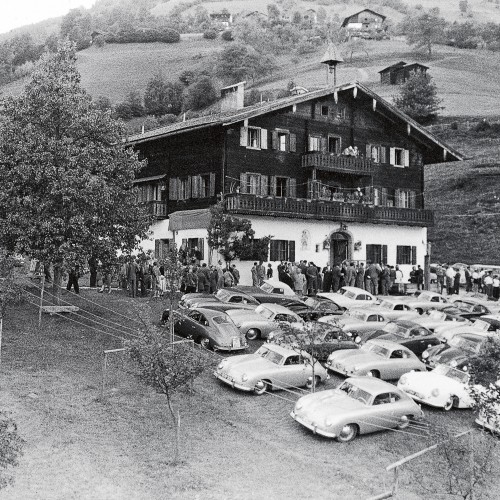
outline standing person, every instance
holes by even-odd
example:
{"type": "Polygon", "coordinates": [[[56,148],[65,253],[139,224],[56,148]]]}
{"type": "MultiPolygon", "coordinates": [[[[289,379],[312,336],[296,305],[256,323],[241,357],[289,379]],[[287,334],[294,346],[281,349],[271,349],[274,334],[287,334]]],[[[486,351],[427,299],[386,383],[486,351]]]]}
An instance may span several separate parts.
{"type": "Polygon", "coordinates": [[[483,288],[483,292],[487,295],[488,299],[492,299],[492,292],[493,280],[491,276],[491,272],[490,271],[486,273],[485,273],[483,282],[484,284],[483,288]]]}
{"type": "Polygon", "coordinates": [[[415,275],[417,286],[417,290],[419,290],[423,289],[423,287],[424,275],[423,270],[419,264],[417,267],[417,270],[415,271],[415,275]]]}
{"type": "Polygon", "coordinates": [[[240,273],[235,264],[233,264],[231,268],[231,270],[234,280],[234,286],[237,286],[240,280],[240,273]]]}
{"type": "Polygon", "coordinates": [[[234,278],[229,268],[225,268],[227,269],[224,271],[223,279],[224,281],[224,287],[227,288],[232,287],[234,284],[234,278]]]}
{"type": "Polygon", "coordinates": [[[210,271],[210,293],[216,293],[216,292],[218,288],[218,270],[216,266],[212,265],[210,271]]]}
{"type": "Polygon", "coordinates": [[[475,267],[472,274],[473,290],[473,291],[476,295],[478,293],[480,285],[481,279],[478,271],[475,267]]]}
{"type": "Polygon", "coordinates": [[[404,276],[398,265],[396,265],[395,272],[395,282],[397,285],[399,294],[403,294],[404,292],[404,276]]]}
{"type": "Polygon", "coordinates": [[[332,271],[332,290],[334,293],[338,291],[340,287],[341,274],[341,270],[339,264],[335,264],[332,271]]]}
{"type": "Polygon", "coordinates": [[[186,278],[186,293],[192,293],[196,292],[197,286],[197,278],[193,266],[189,266],[187,271],[186,278]]]}
{"type": "Polygon", "coordinates": [[[498,275],[494,275],[493,277],[492,290],[492,298],[497,301],[499,300],[500,296],[500,280],[498,275]]]}
{"type": "Polygon", "coordinates": [[[351,269],[351,276],[348,285],[352,287],[356,286],[355,285],[356,279],[356,269],[354,261],[353,263],[352,261],[350,265],[351,269]]]}
{"type": "Polygon", "coordinates": [[[257,266],[257,270],[258,286],[262,285],[265,279],[266,273],[266,271],[262,261],[259,261],[259,265],[257,266]]]}
{"type": "Polygon", "coordinates": [[[316,295],[317,289],[317,269],[313,262],[310,262],[308,267],[307,268],[306,273],[307,287],[308,295],[312,295],[312,296],[316,295]]]}
{"type": "Polygon", "coordinates": [[[439,264],[436,267],[437,287],[437,292],[441,294],[443,293],[443,290],[445,286],[445,271],[443,267],[439,264]]]}
{"type": "Polygon", "coordinates": [[[448,296],[453,294],[454,280],[456,272],[452,267],[453,266],[448,266],[445,272],[446,286],[448,296]]]}
{"type": "Polygon", "coordinates": [[[364,264],[360,263],[357,269],[356,273],[355,286],[361,289],[364,289],[364,283],[365,273],[364,264]]]}
{"type": "Polygon", "coordinates": [[[379,289],[379,275],[382,273],[378,271],[380,267],[377,263],[373,262],[369,265],[369,266],[367,271],[370,279],[370,284],[371,292],[374,296],[378,295],[379,289]]]}
{"type": "Polygon", "coordinates": [[[257,262],[254,262],[254,263],[251,269],[252,285],[254,286],[258,286],[259,282],[258,283],[257,266],[257,262]]]}
{"type": "Polygon", "coordinates": [[[70,269],[69,273],[67,287],[66,286],[67,291],[71,291],[72,285],[76,294],[79,294],[79,286],[78,282],[79,274],[79,266],[80,265],[76,264],[70,269]]]}
{"type": "Polygon", "coordinates": [[[210,292],[210,271],[206,263],[203,263],[201,269],[201,270],[204,275],[204,287],[203,292],[209,294],[210,292]]]}
{"type": "Polygon", "coordinates": [[[453,293],[457,295],[459,294],[460,285],[461,275],[460,271],[457,269],[455,274],[454,279],[453,293]]]}
{"type": "Polygon", "coordinates": [[[352,278],[353,272],[351,266],[346,263],[345,262],[343,266],[344,272],[344,286],[350,286],[351,276],[352,278]]]}
{"type": "Polygon", "coordinates": [[[390,288],[390,269],[388,265],[387,264],[383,266],[383,267],[381,275],[382,295],[387,296],[390,288]]]}
{"type": "Polygon", "coordinates": [[[202,268],[203,267],[196,267],[196,271],[197,285],[197,292],[200,293],[204,293],[205,289],[206,281],[206,275],[202,268]]]}
{"type": "Polygon", "coordinates": [[[322,290],[327,293],[331,291],[332,287],[333,277],[333,271],[329,263],[323,269],[323,286],[322,290]]]}
{"type": "Polygon", "coordinates": [[[127,280],[130,292],[131,297],[136,298],[137,282],[137,277],[138,267],[136,263],[134,258],[131,258],[128,267],[127,280]]]}
{"type": "Polygon", "coordinates": [[[223,272],[224,272],[221,259],[220,261],[219,259],[216,269],[217,269],[218,276],[217,285],[217,289],[223,288],[223,272]]]}
{"type": "Polygon", "coordinates": [[[304,288],[306,285],[306,278],[304,274],[302,272],[298,264],[294,267],[293,273],[294,289],[294,290],[296,294],[300,297],[303,296],[304,292],[304,288]]]}
{"type": "Polygon", "coordinates": [[[465,270],[466,288],[466,292],[471,292],[472,290],[472,275],[470,270],[470,266],[466,266],[468,267],[465,270]]]}
{"type": "Polygon", "coordinates": [[[155,261],[153,264],[151,272],[152,281],[151,285],[152,289],[152,296],[154,297],[158,297],[159,295],[159,284],[160,270],[157,262],[155,261]]]}
{"type": "Polygon", "coordinates": [[[273,271],[271,263],[269,263],[268,266],[266,273],[266,276],[268,280],[272,279],[273,277],[273,271]]]}

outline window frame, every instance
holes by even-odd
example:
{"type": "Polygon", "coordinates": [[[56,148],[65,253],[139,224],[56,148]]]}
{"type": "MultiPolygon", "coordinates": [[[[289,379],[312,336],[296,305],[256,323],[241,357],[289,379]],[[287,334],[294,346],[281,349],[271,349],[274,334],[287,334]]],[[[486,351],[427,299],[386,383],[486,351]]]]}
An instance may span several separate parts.
{"type": "Polygon", "coordinates": [[[248,126],[247,129],[247,148],[250,149],[260,150],[261,148],[261,130],[263,130],[259,127],[252,126],[248,126]],[[252,145],[251,134],[255,134],[257,141],[257,145],[252,145]]]}

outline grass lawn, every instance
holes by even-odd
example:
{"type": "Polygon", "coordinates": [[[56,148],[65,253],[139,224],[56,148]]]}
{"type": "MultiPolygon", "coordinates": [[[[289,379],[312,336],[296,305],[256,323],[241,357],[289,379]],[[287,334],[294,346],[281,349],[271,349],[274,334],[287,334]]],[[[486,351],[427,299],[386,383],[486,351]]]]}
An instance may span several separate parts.
{"type": "MultiPolygon", "coordinates": [[[[392,479],[384,470],[389,463],[425,447],[446,429],[461,430],[473,427],[473,413],[456,410],[450,414],[426,409],[426,423],[433,436],[411,428],[409,433],[388,432],[362,437],[347,445],[316,437],[288,417],[294,402],[303,391],[280,392],[260,397],[235,391],[215,380],[209,371],[195,382],[193,395],[181,393],[175,397],[175,405],[180,409],[182,422],[182,464],[171,466],[174,433],[164,398],[143,386],[132,374],[128,362],[120,354],[110,360],[105,401],[99,400],[103,350],[121,347],[121,340],[107,334],[118,335],[117,328],[126,337],[139,327],[138,314],[157,320],[164,305],[160,302],[126,297],[121,291],[103,295],[84,289],[79,297],[63,292],[62,299],[80,307],[82,316],[44,316],[41,329],[37,324],[36,298],[29,294],[29,302],[10,310],[5,323],[0,375],[2,383],[1,406],[11,412],[27,444],[20,466],[15,470],[16,484],[2,491],[3,500],[58,499],[146,499],[291,499],[318,498],[359,499],[382,492],[392,479]]],[[[422,498],[419,483],[443,482],[444,477],[436,468],[433,456],[401,472],[401,496],[407,500],[422,498]]],[[[499,492],[496,475],[492,486],[489,492],[499,492]]],[[[332,387],[340,380],[334,376],[326,385],[332,387]]]]}

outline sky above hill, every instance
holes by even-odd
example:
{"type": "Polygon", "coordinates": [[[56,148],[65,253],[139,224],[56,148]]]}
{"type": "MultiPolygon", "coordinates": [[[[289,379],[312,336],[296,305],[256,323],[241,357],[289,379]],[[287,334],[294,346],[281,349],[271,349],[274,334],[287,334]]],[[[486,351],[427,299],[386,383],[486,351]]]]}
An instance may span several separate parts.
{"type": "Polygon", "coordinates": [[[66,14],[72,9],[82,6],[88,8],[94,4],[97,0],[12,0],[2,2],[0,18],[0,33],[4,33],[10,31],[11,29],[45,20],[52,17],[62,16],[66,14]]]}

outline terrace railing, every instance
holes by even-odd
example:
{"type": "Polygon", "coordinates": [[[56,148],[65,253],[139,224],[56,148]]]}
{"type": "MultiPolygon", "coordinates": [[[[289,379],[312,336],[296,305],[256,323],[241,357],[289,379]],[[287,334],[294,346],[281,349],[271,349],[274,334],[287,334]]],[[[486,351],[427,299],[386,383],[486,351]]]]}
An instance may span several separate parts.
{"type": "Polygon", "coordinates": [[[346,173],[361,175],[372,175],[374,169],[373,162],[366,158],[342,155],[337,155],[321,153],[308,153],[302,156],[302,167],[314,167],[326,171],[346,173]]]}

